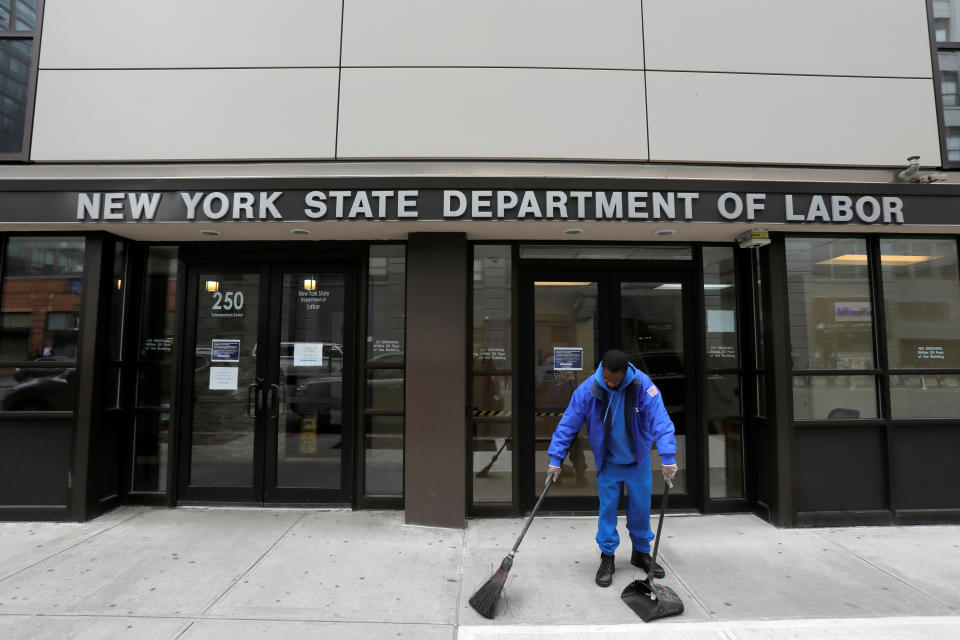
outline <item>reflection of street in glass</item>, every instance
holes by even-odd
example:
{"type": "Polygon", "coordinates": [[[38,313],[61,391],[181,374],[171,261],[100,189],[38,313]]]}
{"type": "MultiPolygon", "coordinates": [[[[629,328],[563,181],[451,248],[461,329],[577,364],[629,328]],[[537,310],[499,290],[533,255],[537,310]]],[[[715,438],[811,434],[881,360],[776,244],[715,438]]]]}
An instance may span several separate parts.
{"type": "MultiPolygon", "coordinates": [[[[3,393],[0,397],[0,410],[9,411],[74,411],[77,393],[77,371],[73,366],[67,367],[44,366],[35,368],[19,367],[12,370],[0,370],[0,389],[3,393]]],[[[67,360],[72,366],[73,362],[65,358],[50,357],[36,359],[40,361],[49,361],[51,366],[60,360],[67,360]]]]}

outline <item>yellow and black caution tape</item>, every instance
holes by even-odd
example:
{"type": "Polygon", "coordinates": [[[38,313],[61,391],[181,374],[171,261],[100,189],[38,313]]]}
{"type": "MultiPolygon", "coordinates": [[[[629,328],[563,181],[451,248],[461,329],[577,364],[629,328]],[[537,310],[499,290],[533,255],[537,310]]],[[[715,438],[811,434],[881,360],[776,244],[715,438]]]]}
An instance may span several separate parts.
{"type": "MultiPolygon", "coordinates": [[[[512,411],[506,410],[482,410],[474,409],[472,415],[475,417],[512,417],[512,411]]],[[[534,411],[534,417],[558,417],[563,415],[564,411],[534,411]]]]}

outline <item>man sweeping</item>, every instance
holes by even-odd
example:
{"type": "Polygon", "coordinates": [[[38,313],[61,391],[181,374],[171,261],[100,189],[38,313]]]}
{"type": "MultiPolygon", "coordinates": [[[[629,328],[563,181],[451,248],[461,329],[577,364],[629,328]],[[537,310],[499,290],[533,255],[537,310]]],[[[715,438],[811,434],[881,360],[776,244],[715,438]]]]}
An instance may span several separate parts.
{"type": "MultiPolygon", "coordinates": [[[[595,458],[599,505],[597,542],[601,551],[601,560],[595,582],[602,587],[610,587],[615,570],[614,555],[620,541],[617,529],[618,503],[624,484],[627,489],[627,526],[633,547],[631,563],[647,572],[651,571],[650,542],[655,537],[650,527],[651,472],[649,454],[654,442],[661,459],[664,479],[671,488],[676,471],[674,426],[668,415],[660,392],[648,376],[631,364],[623,351],[614,349],[605,353],[595,374],[578,386],[553,435],[548,453],[550,460],[546,478],[559,478],[562,461],[585,420],[588,428],[588,441],[595,458]]],[[[664,571],[658,563],[653,569],[655,578],[664,577],[664,571]]]]}

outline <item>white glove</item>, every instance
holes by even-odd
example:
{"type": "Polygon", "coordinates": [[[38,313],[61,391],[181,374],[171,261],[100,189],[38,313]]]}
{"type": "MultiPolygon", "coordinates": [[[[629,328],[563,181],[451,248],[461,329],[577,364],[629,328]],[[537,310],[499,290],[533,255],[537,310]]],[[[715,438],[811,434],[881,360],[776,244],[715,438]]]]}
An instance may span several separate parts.
{"type": "Polygon", "coordinates": [[[673,488],[673,479],[676,474],[678,470],[678,466],[675,464],[662,464],[662,471],[664,478],[664,480],[670,488],[673,488]]]}
{"type": "Polygon", "coordinates": [[[560,476],[561,468],[553,465],[549,465],[546,473],[545,486],[550,483],[552,477],[553,482],[558,480],[560,476]]]}

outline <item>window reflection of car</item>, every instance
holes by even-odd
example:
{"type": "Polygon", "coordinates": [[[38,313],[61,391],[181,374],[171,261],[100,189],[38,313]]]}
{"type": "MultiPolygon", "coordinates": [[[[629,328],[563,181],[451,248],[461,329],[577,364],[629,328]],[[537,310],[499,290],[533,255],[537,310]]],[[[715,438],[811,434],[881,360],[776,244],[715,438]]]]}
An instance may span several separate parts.
{"type": "Polygon", "coordinates": [[[77,371],[73,368],[59,370],[53,375],[38,376],[34,375],[29,377],[23,382],[8,389],[0,400],[0,410],[7,411],[73,411],[77,393],[77,371]]]}
{"type": "MultiPolygon", "coordinates": [[[[342,388],[343,380],[342,370],[343,354],[338,344],[324,345],[324,371],[318,375],[302,378],[293,374],[296,370],[288,369],[288,374],[290,393],[287,404],[290,413],[295,414],[287,418],[287,430],[299,430],[300,418],[316,417],[318,431],[339,430],[340,425],[331,425],[330,417],[332,412],[338,412],[341,407],[343,392],[342,388]],[[329,356],[327,346],[331,347],[329,356]]],[[[401,370],[393,369],[400,377],[375,377],[367,380],[367,394],[381,399],[384,395],[395,395],[393,406],[402,407],[404,378],[401,370]]],[[[370,359],[369,364],[403,363],[403,353],[390,352],[377,355],[370,359]]],[[[380,371],[391,371],[391,369],[380,369],[380,371]]]]}
{"type": "Polygon", "coordinates": [[[56,366],[56,362],[73,362],[72,358],[65,356],[43,356],[35,359],[36,362],[45,362],[50,363],[49,366],[41,367],[19,367],[15,368],[13,375],[14,380],[21,382],[34,378],[38,378],[61,375],[70,370],[70,367],[64,367],[56,366]]]}

